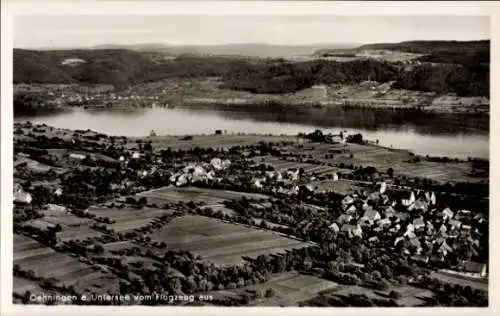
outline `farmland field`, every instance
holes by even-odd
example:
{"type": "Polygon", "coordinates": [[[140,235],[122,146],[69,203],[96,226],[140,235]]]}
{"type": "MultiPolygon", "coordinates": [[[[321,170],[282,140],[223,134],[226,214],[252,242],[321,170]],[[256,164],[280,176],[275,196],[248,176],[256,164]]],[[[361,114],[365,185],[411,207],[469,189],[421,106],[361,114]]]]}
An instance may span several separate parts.
{"type": "Polygon", "coordinates": [[[252,158],[252,159],[256,164],[265,163],[273,166],[276,170],[285,171],[289,169],[298,169],[303,168],[306,173],[315,174],[319,174],[317,175],[332,173],[340,170],[340,168],[324,165],[320,165],[302,162],[288,161],[272,156],[261,156],[252,158]]]}
{"type": "Polygon", "coordinates": [[[82,240],[88,238],[96,237],[101,235],[101,233],[93,229],[87,224],[81,224],[83,225],[76,226],[72,226],[65,228],[60,232],[57,234],[59,239],[62,241],[67,241],[75,239],[79,239],[82,240]]]}
{"type": "Polygon", "coordinates": [[[347,297],[351,295],[364,295],[370,299],[383,299],[387,300],[390,299],[389,294],[393,289],[402,295],[400,298],[395,300],[400,306],[413,306],[415,307],[420,306],[425,302],[425,298],[429,298],[433,296],[433,292],[429,290],[423,289],[408,285],[392,287],[392,288],[386,291],[379,291],[360,286],[348,285],[343,285],[336,288],[327,290],[320,294],[329,297],[336,298],[347,297]]]}
{"type": "Polygon", "coordinates": [[[85,225],[89,223],[89,219],[81,218],[74,215],[70,213],[58,213],[60,214],[55,214],[45,215],[43,219],[46,221],[55,225],[60,224],[63,228],[71,226],[76,226],[85,225]]]}
{"type": "Polygon", "coordinates": [[[446,282],[454,284],[459,284],[463,286],[469,286],[474,289],[480,289],[478,290],[488,291],[488,279],[475,279],[471,278],[439,271],[440,272],[433,272],[431,275],[432,278],[435,278],[443,282],[446,282]]]}
{"type": "MultiPolygon", "coordinates": [[[[81,262],[77,259],[49,248],[38,242],[22,235],[14,235],[14,265],[18,264],[22,270],[32,270],[36,276],[47,278],[54,278],[58,280],[60,284],[73,285],[79,291],[92,291],[101,292],[100,288],[104,287],[108,290],[115,289],[118,285],[118,279],[112,275],[108,275],[102,272],[97,268],[81,262]]],[[[21,281],[18,280],[17,287],[19,291],[25,288],[30,288],[29,282],[21,281]]]]}
{"type": "Polygon", "coordinates": [[[287,249],[296,248],[300,248],[308,245],[307,243],[285,237],[277,233],[251,228],[246,226],[227,223],[219,220],[201,216],[188,216],[176,218],[159,231],[148,236],[154,241],[165,241],[170,249],[181,249],[191,251],[202,256],[203,258],[220,265],[233,264],[238,264],[244,261],[243,256],[254,258],[262,254],[280,253],[287,249]]]}
{"type": "Polygon", "coordinates": [[[298,303],[315,297],[320,292],[337,288],[339,284],[313,276],[303,275],[296,272],[287,272],[275,276],[265,283],[253,285],[238,289],[232,290],[218,291],[210,293],[214,298],[219,300],[226,298],[236,297],[246,292],[255,291],[264,291],[272,287],[276,293],[274,297],[257,299],[249,304],[251,306],[298,306],[298,303]]]}
{"type": "Polygon", "coordinates": [[[358,190],[363,190],[363,188],[356,185],[354,181],[341,179],[337,181],[328,180],[324,181],[318,181],[312,182],[309,184],[321,192],[323,190],[328,191],[332,191],[344,195],[352,193],[358,190]]]}
{"type": "MultiPolygon", "coordinates": [[[[263,135],[252,135],[248,134],[246,135],[196,135],[191,139],[187,140],[183,140],[182,137],[176,136],[163,136],[135,138],[131,138],[132,141],[127,143],[125,146],[130,149],[138,147],[134,140],[151,141],[153,148],[165,148],[169,147],[173,149],[189,149],[197,146],[203,148],[209,147],[218,148],[247,145],[255,144],[263,140],[263,135]]],[[[267,142],[295,141],[297,137],[289,136],[266,136],[265,138],[267,142]]]]}
{"type": "Polygon", "coordinates": [[[395,173],[415,177],[424,177],[439,181],[453,182],[460,181],[477,182],[485,179],[483,178],[474,177],[469,175],[471,165],[467,162],[448,162],[448,163],[424,161],[413,163],[408,161],[414,158],[408,151],[401,150],[371,145],[347,144],[307,144],[304,148],[290,147],[292,146],[285,147],[287,151],[299,154],[311,155],[315,158],[328,163],[336,164],[340,163],[367,166],[372,166],[383,172],[392,167],[395,173]],[[333,159],[324,159],[325,154],[333,150],[347,150],[341,153],[334,153],[333,159]],[[352,157],[349,156],[352,152],[352,157]]]}
{"type": "Polygon", "coordinates": [[[217,205],[226,200],[238,199],[244,196],[248,198],[259,199],[268,199],[265,195],[260,194],[244,193],[231,191],[206,189],[191,187],[165,187],[159,189],[143,192],[136,195],[138,197],[145,197],[148,199],[148,203],[155,203],[160,206],[166,203],[176,203],[182,201],[187,202],[191,201],[196,202],[205,202],[208,206],[213,205],[217,205]]]}
{"type": "Polygon", "coordinates": [[[125,208],[112,208],[96,206],[93,206],[88,209],[88,212],[94,214],[98,217],[105,217],[117,222],[112,224],[108,224],[106,228],[112,229],[118,232],[126,233],[145,226],[151,223],[154,219],[163,215],[169,215],[173,213],[173,211],[154,208],[145,208],[139,209],[123,207],[125,208]]]}
{"type": "Polygon", "coordinates": [[[41,293],[45,291],[38,285],[38,282],[32,281],[31,280],[20,277],[14,276],[12,282],[13,280],[13,292],[19,295],[24,295],[25,291],[29,291],[32,293],[41,293]]]}

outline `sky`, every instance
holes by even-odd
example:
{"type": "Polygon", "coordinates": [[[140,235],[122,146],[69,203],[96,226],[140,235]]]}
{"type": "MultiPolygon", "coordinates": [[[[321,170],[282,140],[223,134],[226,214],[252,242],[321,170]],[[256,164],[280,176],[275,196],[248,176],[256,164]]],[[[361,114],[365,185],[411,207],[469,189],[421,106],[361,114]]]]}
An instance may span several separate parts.
{"type": "Polygon", "coordinates": [[[103,44],[124,44],[157,43],[179,45],[207,45],[237,43],[265,43],[279,45],[301,45],[325,43],[354,43],[361,44],[383,42],[396,42],[412,40],[477,40],[490,38],[489,18],[485,16],[375,16],[293,15],[126,15],[77,15],[31,16],[16,16],[14,23],[14,48],[73,47],[87,47],[103,44]]]}

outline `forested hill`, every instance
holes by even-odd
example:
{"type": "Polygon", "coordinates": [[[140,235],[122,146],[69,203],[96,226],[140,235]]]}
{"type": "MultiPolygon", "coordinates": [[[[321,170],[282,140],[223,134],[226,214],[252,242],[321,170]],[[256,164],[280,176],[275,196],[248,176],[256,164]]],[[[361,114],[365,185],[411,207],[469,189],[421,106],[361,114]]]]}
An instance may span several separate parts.
{"type": "Polygon", "coordinates": [[[91,84],[112,84],[119,88],[138,83],[159,81],[166,78],[221,77],[225,88],[256,93],[271,93],[275,94],[293,92],[319,84],[354,84],[364,81],[395,82],[395,87],[405,89],[436,92],[438,94],[455,93],[461,96],[489,96],[489,66],[480,64],[448,65],[444,64],[436,65],[423,64],[409,69],[402,64],[373,60],[357,60],[346,62],[319,60],[293,62],[280,59],[249,59],[234,57],[211,57],[179,56],[174,59],[161,53],[139,52],[121,49],[48,51],[16,50],[14,52],[14,83],[68,83],[91,84]]]}
{"type": "Polygon", "coordinates": [[[154,62],[148,55],[137,52],[122,49],[106,50],[67,50],[39,51],[15,49],[13,55],[14,71],[13,78],[15,83],[21,82],[26,83],[81,83],[96,84],[100,83],[119,84],[123,84],[133,82],[136,77],[141,75],[147,69],[154,66],[154,62]]]}
{"type": "Polygon", "coordinates": [[[490,62],[490,40],[481,40],[479,41],[411,41],[396,43],[381,43],[364,45],[357,48],[357,50],[388,50],[397,51],[420,54],[425,54],[418,60],[439,63],[473,64],[486,63],[490,62]]]}
{"type": "Polygon", "coordinates": [[[488,51],[490,50],[490,40],[481,40],[479,41],[408,41],[396,43],[384,43],[368,44],[358,47],[359,50],[395,50],[412,53],[424,54],[448,52],[465,52],[488,51]]]}

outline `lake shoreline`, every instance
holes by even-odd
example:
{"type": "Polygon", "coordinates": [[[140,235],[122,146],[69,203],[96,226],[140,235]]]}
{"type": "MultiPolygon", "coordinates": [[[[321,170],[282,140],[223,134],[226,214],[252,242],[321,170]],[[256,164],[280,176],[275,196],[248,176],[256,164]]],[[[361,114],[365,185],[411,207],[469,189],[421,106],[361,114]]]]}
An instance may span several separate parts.
{"type": "MultiPolygon", "coordinates": [[[[98,132],[90,129],[85,130],[61,128],[45,124],[37,124],[31,123],[35,126],[38,125],[42,127],[47,127],[52,130],[56,134],[60,132],[69,133],[79,133],[97,135],[125,139],[132,144],[146,143],[150,142],[153,143],[166,144],[170,143],[183,142],[187,145],[192,146],[198,142],[203,145],[206,139],[211,139],[215,137],[221,142],[217,144],[222,148],[226,142],[232,143],[240,141],[240,139],[251,140],[257,142],[261,141],[268,142],[293,141],[298,141],[299,139],[306,140],[303,136],[288,134],[245,133],[213,134],[196,134],[174,135],[135,136],[116,136],[98,132]]],[[[384,149],[396,153],[396,152],[408,154],[413,157],[425,159],[435,159],[448,158],[450,162],[466,162],[471,160],[490,161],[489,157],[469,157],[469,159],[441,156],[435,156],[427,154],[417,153],[411,150],[402,148],[397,148],[385,145],[377,144],[376,140],[364,138],[362,146],[384,149]]],[[[14,128],[22,126],[30,121],[14,122],[14,128]]],[[[339,144],[340,139],[336,139],[338,140],[331,144],[339,144]]]]}
{"type": "Polygon", "coordinates": [[[406,149],[419,154],[464,158],[471,157],[489,157],[489,117],[482,114],[425,114],[421,112],[378,109],[343,109],[290,107],[286,110],[275,109],[267,110],[259,106],[238,106],[206,105],[187,105],[174,108],[100,108],[92,108],[84,109],[80,107],[62,108],[60,112],[36,113],[36,115],[20,115],[15,117],[14,122],[31,121],[37,124],[45,124],[61,128],[78,129],[83,130],[90,129],[109,135],[133,137],[149,136],[152,130],[158,135],[213,135],[217,129],[223,133],[245,135],[243,134],[286,135],[293,136],[304,132],[308,133],[318,129],[326,133],[361,133],[364,138],[375,142],[379,140],[380,144],[389,147],[406,149]]]}

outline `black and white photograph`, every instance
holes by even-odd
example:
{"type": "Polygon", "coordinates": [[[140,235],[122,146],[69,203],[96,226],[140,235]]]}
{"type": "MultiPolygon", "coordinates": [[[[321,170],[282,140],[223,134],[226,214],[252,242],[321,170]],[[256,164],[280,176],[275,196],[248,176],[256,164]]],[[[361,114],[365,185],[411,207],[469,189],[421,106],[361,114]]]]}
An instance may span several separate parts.
{"type": "MultiPolygon", "coordinates": [[[[7,138],[2,125],[2,152],[9,147],[11,169],[5,168],[2,154],[2,187],[9,172],[9,200],[2,189],[2,248],[6,225],[11,243],[8,277],[13,281],[5,294],[14,306],[45,305],[191,307],[415,307],[489,307],[493,301],[489,296],[490,270],[490,81],[492,22],[489,11],[476,9],[477,14],[415,13],[408,9],[399,14],[338,13],[333,9],[313,13],[299,13],[211,12],[173,13],[164,7],[153,13],[91,10],[94,1],[81,2],[82,12],[17,13],[11,16],[11,76],[7,82],[12,99],[2,99],[2,123],[11,126],[12,139],[7,138]]],[[[113,0],[108,8],[120,8],[113,0]]]]}

